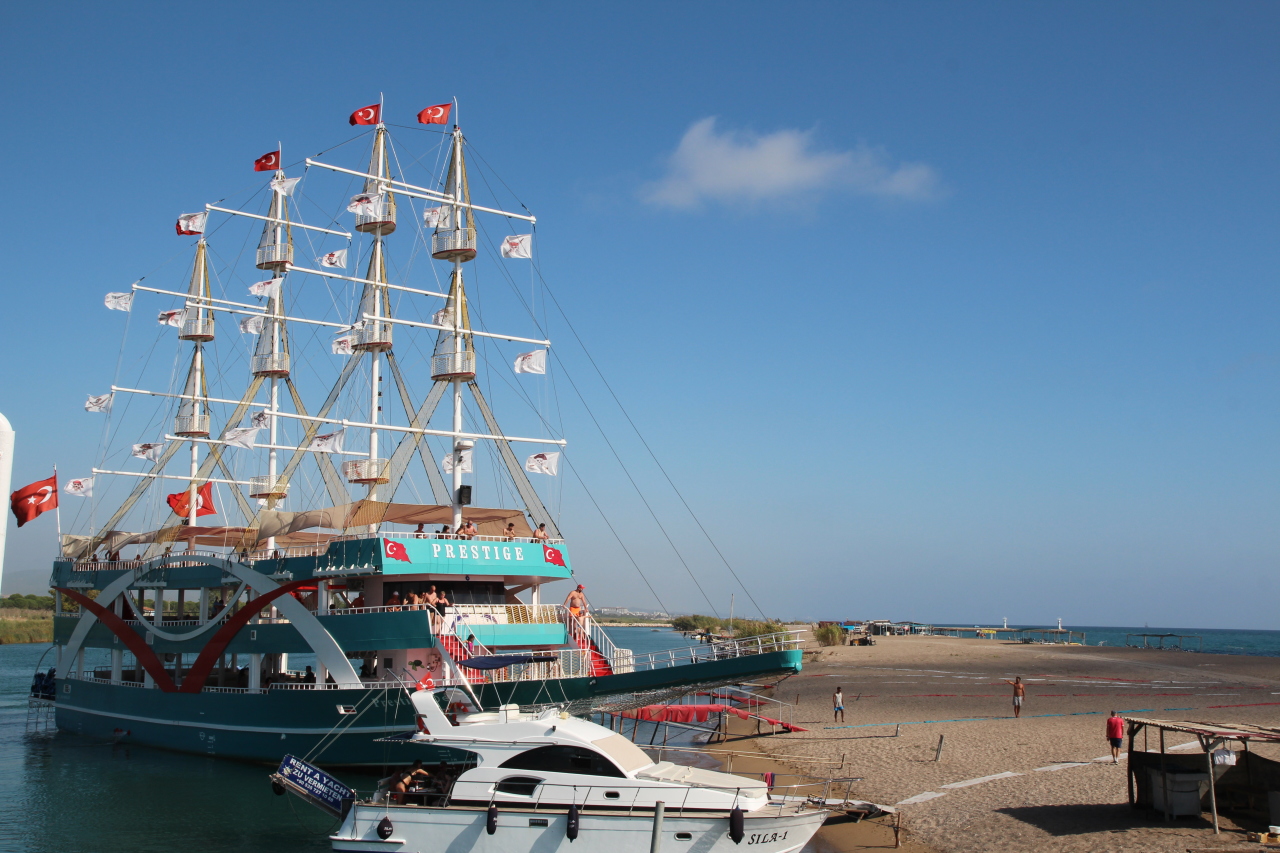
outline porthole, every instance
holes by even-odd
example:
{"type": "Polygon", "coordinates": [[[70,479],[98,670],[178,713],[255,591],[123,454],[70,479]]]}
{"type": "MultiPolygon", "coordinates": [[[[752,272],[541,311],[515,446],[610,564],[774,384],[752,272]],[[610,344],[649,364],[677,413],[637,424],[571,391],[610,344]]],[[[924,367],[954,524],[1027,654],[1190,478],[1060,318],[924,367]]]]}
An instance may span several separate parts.
{"type": "Polygon", "coordinates": [[[529,826],[534,827],[548,827],[549,823],[548,819],[542,818],[529,818],[529,826]]]}
{"type": "Polygon", "coordinates": [[[620,795],[618,791],[606,791],[604,795],[606,799],[614,800],[619,799],[620,795]]]}
{"type": "Polygon", "coordinates": [[[692,834],[688,832],[677,832],[675,836],[677,840],[686,841],[692,840],[692,834]]]}

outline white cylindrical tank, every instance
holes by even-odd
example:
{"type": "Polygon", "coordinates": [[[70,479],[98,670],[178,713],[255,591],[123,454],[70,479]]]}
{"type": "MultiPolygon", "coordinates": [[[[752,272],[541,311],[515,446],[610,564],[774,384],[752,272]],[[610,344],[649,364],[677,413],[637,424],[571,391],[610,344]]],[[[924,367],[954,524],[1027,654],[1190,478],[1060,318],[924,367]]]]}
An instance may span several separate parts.
{"type": "MultiPolygon", "coordinates": [[[[11,489],[11,480],[15,434],[8,420],[0,413],[0,498],[7,502],[11,489]]],[[[6,512],[6,517],[0,525],[0,584],[2,584],[8,521],[6,512]]]]}

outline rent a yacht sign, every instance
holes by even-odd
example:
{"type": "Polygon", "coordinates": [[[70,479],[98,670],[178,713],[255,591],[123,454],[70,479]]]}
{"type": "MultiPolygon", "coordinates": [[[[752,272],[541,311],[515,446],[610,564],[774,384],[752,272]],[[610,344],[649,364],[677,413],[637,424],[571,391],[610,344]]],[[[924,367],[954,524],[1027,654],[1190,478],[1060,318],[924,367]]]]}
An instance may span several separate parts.
{"type": "Polygon", "coordinates": [[[571,573],[568,556],[562,545],[547,545],[539,543],[471,540],[454,540],[383,537],[382,569],[384,574],[445,573],[452,574],[514,574],[569,578],[571,573]]]}

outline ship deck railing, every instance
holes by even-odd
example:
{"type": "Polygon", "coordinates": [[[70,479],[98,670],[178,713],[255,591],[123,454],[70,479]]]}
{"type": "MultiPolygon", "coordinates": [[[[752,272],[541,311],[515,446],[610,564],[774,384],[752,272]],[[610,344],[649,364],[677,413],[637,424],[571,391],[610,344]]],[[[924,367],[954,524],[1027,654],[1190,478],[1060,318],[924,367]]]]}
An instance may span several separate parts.
{"type": "MultiPolygon", "coordinates": [[[[802,648],[801,630],[790,630],[765,635],[637,655],[627,650],[621,650],[610,662],[614,672],[643,671],[743,657],[802,648]]],[[[461,686],[479,683],[514,683],[590,676],[592,669],[592,655],[597,653],[590,649],[564,649],[551,652],[557,660],[530,662],[477,673],[466,681],[450,676],[438,681],[439,686],[461,686]]],[[[205,687],[204,691],[236,693],[258,693],[274,690],[376,689],[404,689],[404,684],[397,680],[362,680],[358,683],[327,684],[289,681],[272,683],[259,688],[237,687],[205,687]]],[[[117,681],[85,673],[78,675],[70,671],[67,677],[100,683],[141,687],[146,685],[136,681],[117,681]]]]}

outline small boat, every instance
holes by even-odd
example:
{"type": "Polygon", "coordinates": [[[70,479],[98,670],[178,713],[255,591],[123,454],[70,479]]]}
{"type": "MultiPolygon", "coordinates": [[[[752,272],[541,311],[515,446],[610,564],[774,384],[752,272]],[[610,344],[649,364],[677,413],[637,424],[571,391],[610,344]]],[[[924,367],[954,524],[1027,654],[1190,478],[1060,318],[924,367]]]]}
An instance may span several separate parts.
{"type": "Polygon", "coordinates": [[[785,853],[802,849],[833,812],[849,808],[847,801],[825,797],[839,779],[818,784],[822,796],[789,796],[757,779],[662,761],[657,762],[622,734],[554,708],[525,713],[516,705],[505,705],[496,711],[470,711],[477,706],[458,688],[423,689],[412,694],[420,730],[377,740],[400,743],[417,757],[434,756],[444,747],[455,756],[451,765],[439,765],[434,773],[409,771],[387,778],[373,796],[363,797],[334,778],[294,756],[287,756],[271,778],[276,794],[292,792],[341,819],[341,826],[330,837],[334,851],[409,850],[465,850],[481,853],[569,850],[579,853],[620,853],[649,850],[730,851],[745,840],[754,852],[785,853]]]}

